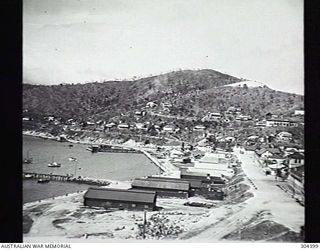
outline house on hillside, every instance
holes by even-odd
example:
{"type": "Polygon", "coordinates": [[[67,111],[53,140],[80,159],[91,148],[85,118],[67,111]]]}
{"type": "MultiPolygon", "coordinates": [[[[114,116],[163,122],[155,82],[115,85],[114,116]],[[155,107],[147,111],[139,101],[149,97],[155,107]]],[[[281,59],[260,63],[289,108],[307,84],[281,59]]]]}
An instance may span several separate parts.
{"type": "Polygon", "coordinates": [[[154,108],[158,106],[158,104],[154,102],[149,102],[146,104],[146,108],[154,108]]]}
{"type": "Polygon", "coordinates": [[[257,150],[257,146],[255,145],[245,145],[244,148],[246,151],[247,152],[255,152],[257,150]]]}
{"type": "Polygon", "coordinates": [[[130,127],[131,126],[125,123],[120,124],[118,125],[118,129],[123,130],[129,129],[130,127]]]}
{"type": "Polygon", "coordinates": [[[255,123],[255,126],[258,127],[266,127],[266,121],[264,120],[260,121],[259,121],[255,123]]]}
{"type": "Polygon", "coordinates": [[[195,131],[203,131],[207,128],[205,126],[201,125],[197,125],[192,129],[195,131]]]}
{"type": "Polygon", "coordinates": [[[201,119],[202,122],[209,121],[218,121],[222,118],[222,114],[219,112],[211,112],[209,113],[201,119]]]}
{"type": "Polygon", "coordinates": [[[116,124],[112,122],[105,125],[105,127],[109,129],[110,129],[116,126],[116,124]]]}
{"type": "MultiPolygon", "coordinates": [[[[232,106],[230,106],[227,110],[228,113],[232,113],[238,111],[238,109],[236,107],[232,106]]],[[[241,111],[240,109],[239,111],[241,111]]]]}
{"type": "Polygon", "coordinates": [[[174,133],[176,130],[176,126],[171,124],[168,124],[166,125],[161,129],[165,132],[172,133],[174,133]]]}
{"type": "Polygon", "coordinates": [[[135,112],[135,116],[140,117],[145,116],[146,112],[142,110],[143,111],[137,111],[135,112]]]}
{"type": "Polygon", "coordinates": [[[288,147],[284,149],[284,155],[287,156],[288,156],[296,152],[298,152],[298,149],[296,148],[290,147],[288,147]]]}
{"type": "Polygon", "coordinates": [[[252,117],[248,115],[244,115],[240,114],[240,115],[235,118],[237,119],[235,120],[246,121],[252,120],[252,117]]]}
{"type": "Polygon", "coordinates": [[[141,130],[146,130],[147,128],[146,124],[142,123],[136,123],[135,125],[136,129],[141,130]]]}
{"type": "Polygon", "coordinates": [[[302,153],[296,152],[292,154],[291,153],[288,157],[287,155],[287,159],[285,163],[289,168],[290,169],[304,165],[304,155],[302,153]]]}
{"type": "Polygon", "coordinates": [[[281,155],[281,151],[277,148],[262,148],[258,150],[257,149],[256,154],[257,154],[259,158],[264,159],[275,157],[281,155]]]}
{"type": "Polygon", "coordinates": [[[297,127],[298,125],[298,123],[297,122],[283,119],[270,119],[266,120],[266,127],[297,127]]]}
{"type": "Polygon", "coordinates": [[[285,131],[281,131],[283,132],[279,132],[276,136],[276,140],[279,141],[284,142],[288,142],[292,141],[293,137],[292,133],[287,132],[285,131]]]}
{"type": "Polygon", "coordinates": [[[295,110],[294,113],[294,115],[299,116],[297,115],[304,116],[305,113],[304,110],[295,110]]]}
{"type": "Polygon", "coordinates": [[[166,102],[162,103],[163,108],[171,108],[173,105],[169,102],[166,102]]]}

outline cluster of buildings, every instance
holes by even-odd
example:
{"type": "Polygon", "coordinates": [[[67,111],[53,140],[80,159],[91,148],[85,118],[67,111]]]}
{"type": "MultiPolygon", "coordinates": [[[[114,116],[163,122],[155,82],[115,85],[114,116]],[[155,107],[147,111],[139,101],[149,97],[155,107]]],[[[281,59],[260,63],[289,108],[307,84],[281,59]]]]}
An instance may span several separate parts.
{"type": "Polygon", "coordinates": [[[285,181],[286,181],[289,190],[295,198],[304,204],[304,171],[305,167],[304,156],[304,151],[294,148],[288,148],[290,147],[281,149],[277,148],[262,148],[254,150],[246,148],[249,151],[251,151],[264,169],[265,173],[273,175],[285,181]]]}
{"type": "Polygon", "coordinates": [[[165,198],[170,197],[185,199],[197,195],[203,196],[208,199],[217,200],[222,200],[225,194],[224,194],[223,190],[225,186],[225,182],[222,178],[211,176],[209,174],[182,172],[180,178],[156,177],[151,176],[144,178],[138,178],[134,179],[129,189],[94,188],[89,188],[87,192],[84,195],[84,205],[92,207],[103,207],[107,209],[117,209],[140,210],[149,210],[151,211],[159,209],[157,206],[157,197],[165,198]]]}

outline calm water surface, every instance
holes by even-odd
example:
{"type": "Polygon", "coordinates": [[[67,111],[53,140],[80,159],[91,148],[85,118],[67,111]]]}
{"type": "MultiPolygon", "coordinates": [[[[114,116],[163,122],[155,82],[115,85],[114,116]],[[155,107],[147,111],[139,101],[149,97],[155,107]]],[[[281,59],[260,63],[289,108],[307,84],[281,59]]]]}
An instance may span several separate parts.
{"type": "MultiPolygon", "coordinates": [[[[29,136],[23,136],[23,158],[28,156],[34,159],[32,164],[23,164],[23,171],[28,172],[62,174],[62,175],[71,174],[78,176],[115,180],[128,180],[140,177],[159,173],[158,167],[149,160],[144,154],[126,153],[107,153],[101,152],[93,154],[86,149],[88,145],[65,142],[62,143],[55,141],[29,136]],[[57,161],[63,165],[59,168],[51,168],[46,166],[53,161],[57,161]],[[69,157],[74,157],[78,161],[69,161],[69,157]],[[68,146],[73,144],[73,148],[68,146]]],[[[55,191],[59,195],[86,189],[89,185],[61,182],[52,182],[45,184],[39,184],[35,181],[27,180],[23,183],[24,189],[24,200],[32,201],[28,198],[34,196],[31,200],[38,200],[40,196],[54,197],[55,191]],[[39,195],[34,195],[36,189],[38,191],[39,195]],[[66,190],[62,194],[60,190],[66,190]],[[85,188],[80,189],[80,185],[85,188]]]]}

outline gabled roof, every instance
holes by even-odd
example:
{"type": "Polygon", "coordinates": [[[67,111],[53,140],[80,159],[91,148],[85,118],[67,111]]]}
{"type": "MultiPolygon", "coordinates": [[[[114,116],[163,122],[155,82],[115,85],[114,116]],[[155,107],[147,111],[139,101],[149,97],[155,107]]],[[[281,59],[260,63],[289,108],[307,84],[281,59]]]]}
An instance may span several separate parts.
{"type": "Polygon", "coordinates": [[[261,149],[256,152],[258,155],[262,155],[264,153],[268,151],[269,152],[273,154],[279,154],[282,152],[277,148],[263,148],[261,149]]]}
{"type": "Polygon", "coordinates": [[[304,165],[302,165],[300,166],[295,168],[295,170],[291,170],[290,174],[294,176],[298,177],[298,179],[302,180],[302,179],[304,175],[305,169],[304,170],[304,165]]]}
{"type": "Polygon", "coordinates": [[[256,146],[255,145],[249,146],[245,145],[247,146],[244,146],[245,150],[248,151],[252,151],[256,150],[256,146]]]}
{"type": "Polygon", "coordinates": [[[278,149],[280,148],[268,148],[267,150],[272,153],[275,154],[279,154],[282,152],[278,149]]]}
{"type": "Polygon", "coordinates": [[[204,179],[208,177],[208,174],[207,173],[199,172],[193,172],[193,171],[191,172],[181,171],[181,175],[179,176],[195,176],[204,178],[204,179]]]}
{"type": "Polygon", "coordinates": [[[201,180],[193,179],[182,179],[178,178],[162,177],[158,177],[150,176],[146,179],[155,180],[170,182],[172,182],[179,183],[177,182],[184,183],[190,183],[190,187],[193,188],[193,187],[198,188],[200,188],[202,183],[202,181],[201,180]]]}
{"type": "Polygon", "coordinates": [[[291,159],[304,159],[304,155],[300,154],[302,153],[296,152],[294,153],[289,155],[288,157],[291,159]]]}
{"type": "Polygon", "coordinates": [[[147,191],[129,190],[119,189],[99,188],[89,188],[85,194],[83,198],[87,198],[103,200],[124,201],[138,202],[147,203],[153,203],[155,200],[156,196],[156,192],[154,191],[147,191]]]}
{"type": "Polygon", "coordinates": [[[179,191],[188,191],[190,187],[190,185],[189,183],[177,182],[169,182],[157,180],[135,179],[132,184],[132,187],[137,188],[141,187],[145,187],[159,189],[169,189],[179,191]]]}
{"type": "Polygon", "coordinates": [[[255,152],[259,155],[260,155],[266,152],[268,150],[266,148],[262,148],[258,150],[255,152]]]}

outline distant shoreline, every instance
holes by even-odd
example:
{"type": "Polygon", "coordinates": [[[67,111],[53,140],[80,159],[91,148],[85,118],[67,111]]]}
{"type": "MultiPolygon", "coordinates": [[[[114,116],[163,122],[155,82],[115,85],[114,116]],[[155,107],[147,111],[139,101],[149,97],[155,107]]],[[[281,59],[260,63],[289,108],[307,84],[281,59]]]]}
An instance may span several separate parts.
{"type": "MultiPolygon", "coordinates": [[[[90,145],[95,145],[99,144],[106,145],[110,145],[120,147],[124,149],[133,149],[138,151],[145,155],[148,159],[152,161],[157,167],[165,173],[168,171],[165,167],[161,165],[159,161],[148,152],[147,151],[136,146],[137,147],[132,146],[132,147],[120,144],[110,141],[103,140],[98,141],[99,139],[94,140],[96,141],[78,140],[67,140],[66,143],[68,142],[77,144],[90,145]]],[[[39,138],[51,140],[60,142],[58,140],[59,136],[54,137],[54,136],[48,134],[43,132],[29,131],[22,131],[23,136],[31,136],[39,138]]]]}

